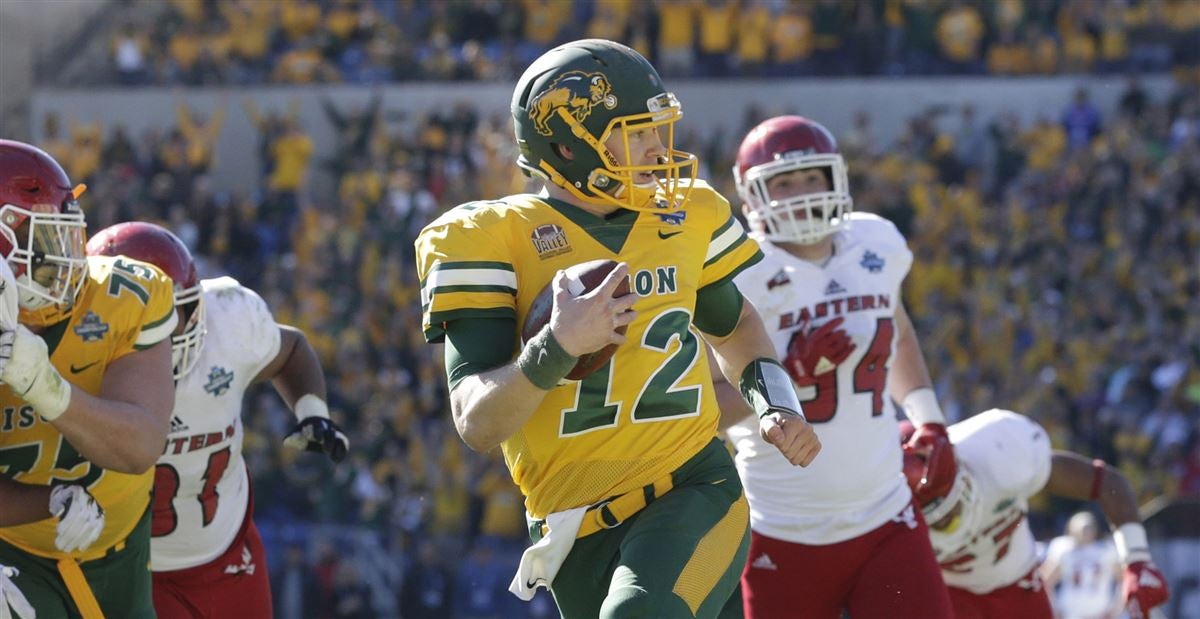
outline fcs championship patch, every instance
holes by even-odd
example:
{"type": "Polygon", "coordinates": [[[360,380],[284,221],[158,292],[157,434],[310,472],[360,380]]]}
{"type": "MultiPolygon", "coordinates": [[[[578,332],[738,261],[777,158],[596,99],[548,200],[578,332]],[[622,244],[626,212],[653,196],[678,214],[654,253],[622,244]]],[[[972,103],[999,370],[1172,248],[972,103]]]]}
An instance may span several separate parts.
{"type": "Polygon", "coordinates": [[[871,273],[877,273],[881,272],[885,264],[885,260],[870,250],[866,250],[860,263],[861,266],[871,273]]]}
{"type": "Polygon", "coordinates": [[[540,259],[545,259],[570,252],[571,248],[563,228],[555,224],[544,224],[536,227],[531,234],[531,240],[540,259]]]}
{"type": "Polygon", "coordinates": [[[548,88],[536,96],[529,104],[529,115],[538,133],[544,136],[550,136],[554,133],[548,122],[557,115],[559,108],[563,109],[579,123],[583,123],[590,114],[594,106],[602,104],[607,110],[615,109],[618,100],[612,93],[612,85],[602,73],[587,73],[583,71],[568,71],[553,81],[548,88]]]}
{"type": "Polygon", "coordinates": [[[89,311],[74,328],[74,331],[85,343],[101,341],[109,330],[109,323],[102,322],[97,314],[93,311],[89,311]]]}
{"type": "Polygon", "coordinates": [[[234,373],[221,367],[213,366],[208,375],[208,381],[204,387],[205,391],[217,397],[222,395],[229,390],[234,377],[234,373]]]}

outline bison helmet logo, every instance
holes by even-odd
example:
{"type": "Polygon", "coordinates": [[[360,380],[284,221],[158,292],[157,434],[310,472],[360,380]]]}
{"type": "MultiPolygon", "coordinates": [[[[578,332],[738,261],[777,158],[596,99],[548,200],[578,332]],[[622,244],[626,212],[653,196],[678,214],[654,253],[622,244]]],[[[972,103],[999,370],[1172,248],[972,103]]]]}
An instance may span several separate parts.
{"type": "Polygon", "coordinates": [[[566,108],[566,112],[581,124],[590,114],[593,107],[599,104],[610,110],[617,106],[617,98],[612,93],[612,87],[606,76],[600,73],[586,73],[582,71],[570,71],[555,79],[547,89],[534,98],[530,105],[529,113],[538,133],[544,136],[551,136],[552,132],[549,123],[559,108],[566,108]]]}

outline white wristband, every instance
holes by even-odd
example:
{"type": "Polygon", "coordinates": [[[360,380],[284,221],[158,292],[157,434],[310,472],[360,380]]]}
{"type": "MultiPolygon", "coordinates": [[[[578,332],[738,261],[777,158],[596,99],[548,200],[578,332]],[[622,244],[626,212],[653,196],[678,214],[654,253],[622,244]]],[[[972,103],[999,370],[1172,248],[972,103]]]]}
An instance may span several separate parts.
{"type": "Polygon", "coordinates": [[[328,407],[325,401],[313,393],[303,395],[295,404],[294,409],[294,414],[299,422],[311,417],[317,417],[329,419],[328,407]]]}
{"type": "Polygon", "coordinates": [[[946,425],[946,420],[938,402],[935,392],[931,388],[923,387],[912,390],[903,398],[902,407],[906,415],[917,427],[932,423],[946,425]]]}
{"type": "Polygon", "coordinates": [[[1119,526],[1113,533],[1113,537],[1119,559],[1125,565],[1135,562],[1151,560],[1146,532],[1142,524],[1135,522],[1130,522],[1119,526]]]}

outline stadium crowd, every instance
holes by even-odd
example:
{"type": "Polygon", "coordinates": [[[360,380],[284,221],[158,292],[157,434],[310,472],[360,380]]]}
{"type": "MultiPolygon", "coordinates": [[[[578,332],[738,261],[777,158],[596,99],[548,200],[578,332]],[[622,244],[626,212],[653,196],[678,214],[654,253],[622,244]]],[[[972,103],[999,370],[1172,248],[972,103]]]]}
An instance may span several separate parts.
{"type": "Polygon", "coordinates": [[[416,79],[512,80],[539,54],[559,42],[585,37],[624,40],[648,57],[667,77],[746,75],[829,75],[1050,74],[1058,72],[1156,71],[1200,61],[1200,5],[1190,0],[881,0],[851,3],[836,0],[521,0],[458,0],[428,3],[411,0],[175,0],[123,25],[112,35],[109,78],[127,84],[373,83],[416,79]]]}
{"type": "MultiPolygon", "coordinates": [[[[449,424],[438,350],[423,343],[411,243],[422,226],[446,208],[474,198],[522,191],[507,115],[485,116],[465,102],[394,124],[376,100],[358,111],[325,106],[339,139],[330,158],[321,158],[294,112],[243,105],[202,119],[181,103],[176,125],[134,136],[123,130],[46,117],[44,147],[90,188],[84,203],[92,231],[132,218],[164,221],[195,250],[205,277],[227,272],[262,294],[281,321],[303,328],[324,361],[333,415],[351,437],[351,458],[338,467],[279,448],[293,418],[270,391],[256,392],[247,408],[245,453],[255,484],[256,517],[271,550],[276,604],[283,616],[366,617],[380,604],[365,571],[378,570],[403,617],[513,617],[553,610],[547,600],[525,607],[504,591],[526,534],[521,499],[498,454],[477,455],[465,447],[449,424]],[[246,193],[215,186],[208,174],[225,114],[248,113],[259,131],[260,191],[246,193]],[[364,530],[379,543],[388,566],[351,559],[346,536],[364,530]],[[317,174],[329,174],[338,195],[316,195],[307,188],[317,174]]],[[[928,109],[912,118],[900,139],[885,145],[874,135],[868,110],[860,113],[853,130],[839,137],[848,159],[856,208],[880,213],[899,224],[916,256],[906,295],[943,405],[952,419],[998,406],[1025,412],[1047,427],[1056,445],[1106,459],[1128,474],[1142,501],[1158,496],[1200,496],[1200,221],[1200,210],[1200,80],[1181,72],[1172,96],[1154,100],[1132,79],[1116,110],[1098,110],[1081,89],[1059,114],[1024,124],[1012,114],[980,119],[973,109],[928,109]]],[[[704,175],[732,198],[732,149],[740,135],[703,135],[692,129],[683,139],[705,164],[704,175]]],[[[1042,502],[1030,517],[1041,538],[1060,530],[1063,511],[1042,502]]],[[[767,116],[803,110],[746,109],[745,128],[767,116]]]]}

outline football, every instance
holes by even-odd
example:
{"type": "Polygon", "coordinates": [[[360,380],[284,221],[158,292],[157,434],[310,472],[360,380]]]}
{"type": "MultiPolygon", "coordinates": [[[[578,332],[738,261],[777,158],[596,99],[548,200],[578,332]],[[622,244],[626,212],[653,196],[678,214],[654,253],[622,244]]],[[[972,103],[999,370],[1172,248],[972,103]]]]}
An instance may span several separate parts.
{"type": "MultiPolygon", "coordinates": [[[[602,259],[577,264],[565,269],[568,280],[568,289],[575,295],[580,295],[597,288],[617,265],[617,261],[602,259]]],[[[548,283],[537,295],[526,317],[522,331],[522,344],[538,333],[549,321],[553,306],[553,297],[552,284],[548,283]]],[[[616,352],[617,344],[611,344],[599,350],[581,356],[566,378],[570,380],[580,380],[605,365],[616,352]]],[[[623,296],[631,291],[627,279],[618,284],[614,292],[614,298],[623,296]]],[[[626,326],[622,325],[616,331],[625,334],[626,326]]]]}

